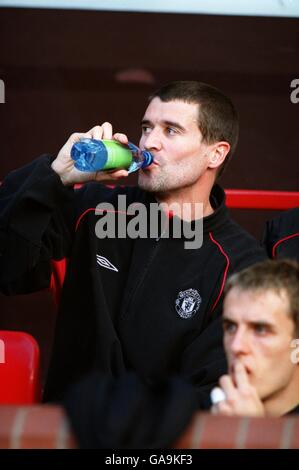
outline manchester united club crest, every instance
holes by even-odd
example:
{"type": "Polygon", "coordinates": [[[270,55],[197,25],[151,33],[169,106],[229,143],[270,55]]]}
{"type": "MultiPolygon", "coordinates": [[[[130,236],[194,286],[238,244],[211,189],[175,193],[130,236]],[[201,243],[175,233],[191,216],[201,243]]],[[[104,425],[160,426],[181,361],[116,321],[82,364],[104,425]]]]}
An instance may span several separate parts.
{"type": "Polygon", "coordinates": [[[175,305],[176,310],[180,316],[182,318],[186,319],[190,318],[195,315],[199,308],[202,300],[197,290],[189,288],[191,289],[179,292],[179,294],[176,300],[175,305]]]}

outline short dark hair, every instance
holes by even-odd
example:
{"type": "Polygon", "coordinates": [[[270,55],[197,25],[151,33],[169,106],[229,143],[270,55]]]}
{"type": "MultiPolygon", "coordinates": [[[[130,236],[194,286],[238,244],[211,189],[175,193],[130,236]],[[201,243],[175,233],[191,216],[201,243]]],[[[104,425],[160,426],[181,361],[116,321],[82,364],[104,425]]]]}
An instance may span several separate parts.
{"type": "Polygon", "coordinates": [[[235,150],[238,141],[239,125],[237,112],[231,100],[216,88],[207,84],[196,81],[173,81],[163,86],[152,94],[149,98],[149,102],[156,97],[160,98],[164,102],[174,101],[176,100],[188,103],[194,103],[199,105],[198,124],[200,130],[203,136],[203,141],[208,144],[212,144],[220,141],[224,141],[230,143],[230,150],[224,161],[218,170],[217,177],[219,178],[223,172],[235,150]]]}
{"type": "Polygon", "coordinates": [[[246,291],[261,292],[270,291],[274,292],[278,295],[286,295],[289,305],[289,314],[294,321],[296,334],[299,335],[299,264],[297,261],[288,259],[281,259],[277,260],[268,260],[257,263],[231,276],[227,282],[224,290],[225,296],[232,288],[236,288],[242,291],[246,291]]]}

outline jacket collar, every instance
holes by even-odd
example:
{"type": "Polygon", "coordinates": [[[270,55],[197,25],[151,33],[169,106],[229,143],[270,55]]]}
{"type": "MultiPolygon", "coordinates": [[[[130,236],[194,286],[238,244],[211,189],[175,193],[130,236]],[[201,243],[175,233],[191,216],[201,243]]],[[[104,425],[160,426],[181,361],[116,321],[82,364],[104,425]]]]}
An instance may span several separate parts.
{"type": "MultiPolygon", "coordinates": [[[[221,186],[215,184],[211,191],[210,197],[210,201],[211,205],[214,210],[212,214],[203,218],[203,229],[204,233],[212,231],[216,229],[224,223],[229,217],[228,210],[225,203],[226,198],[225,193],[221,186]]],[[[151,193],[145,192],[145,199],[147,204],[153,203],[157,202],[152,192],[151,193]]],[[[191,225],[190,229],[194,231],[196,221],[192,221],[190,222],[181,222],[184,224],[191,225]]]]}

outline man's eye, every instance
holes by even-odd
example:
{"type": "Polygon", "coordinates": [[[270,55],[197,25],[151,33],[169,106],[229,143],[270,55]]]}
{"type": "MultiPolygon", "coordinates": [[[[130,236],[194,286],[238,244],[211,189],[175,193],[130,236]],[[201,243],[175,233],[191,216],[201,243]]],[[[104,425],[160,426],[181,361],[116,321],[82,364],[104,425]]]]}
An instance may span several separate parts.
{"type": "Polygon", "coordinates": [[[236,331],[236,325],[234,323],[230,322],[224,322],[223,324],[223,328],[225,332],[230,333],[232,333],[236,331]]]}
{"type": "Polygon", "coordinates": [[[264,334],[268,332],[269,331],[267,326],[265,325],[255,325],[254,327],[254,331],[259,334],[264,334]]]}
{"type": "Polygon", "coordinates": [[[145,134],[149,134],[151,130],[152,129],[148,126],[142,126],[142,133],[145,134]]]}
{"type": "Polygon", "coordinates": [[[177,130],[173,128],[169,127],[166,129],[167,134],[169,135],[173,135],[177,134],[177,130]]]}

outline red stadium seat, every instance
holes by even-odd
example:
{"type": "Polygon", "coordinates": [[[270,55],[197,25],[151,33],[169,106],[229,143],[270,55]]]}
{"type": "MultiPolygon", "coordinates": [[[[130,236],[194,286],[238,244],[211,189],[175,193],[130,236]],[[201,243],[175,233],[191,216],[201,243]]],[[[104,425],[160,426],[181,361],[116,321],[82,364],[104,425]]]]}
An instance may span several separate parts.
{"type": "Polygon", "coordinates": [[[0,404],[31,404],[40,402],[41,398],[40,371],[39,348],[35,339],[30,335],[24,332],[8,331],[0,331],[0,404]]]}
{"type": "Polygon", "coordinates": [[[282,191],[235,189],[226,189],[225,191],[227,200],[226,201],[228,207],[242,209],[260,209],[281,210],[285,210],[299,206],[299,192],[282,191]]]}

